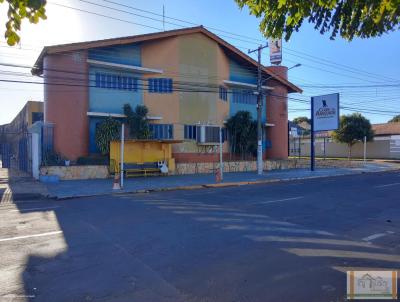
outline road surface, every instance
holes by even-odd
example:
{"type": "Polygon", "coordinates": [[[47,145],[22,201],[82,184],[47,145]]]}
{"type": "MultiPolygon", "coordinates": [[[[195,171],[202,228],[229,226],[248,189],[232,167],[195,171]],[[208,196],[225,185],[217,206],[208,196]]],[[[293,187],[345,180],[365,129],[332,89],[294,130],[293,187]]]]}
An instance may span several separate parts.
{"type": "Polygon", "coordinates": [[[400,173],[392,172],[357,175],[238,187],[85,198],[60,201],[47,200],[2,206],[0,210],[0,301],[344,301],[346,294],[346,271],[350,269],[397,269],[400,263],[400,173]]]}

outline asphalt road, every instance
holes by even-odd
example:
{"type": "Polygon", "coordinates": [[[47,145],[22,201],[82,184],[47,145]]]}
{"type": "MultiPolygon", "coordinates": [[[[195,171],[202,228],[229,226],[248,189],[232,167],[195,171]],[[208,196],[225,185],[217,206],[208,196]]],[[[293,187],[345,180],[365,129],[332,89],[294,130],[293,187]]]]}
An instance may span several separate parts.
{"type": "Polygon", "coordinates": [[[284,301],[344,301],[346,294],[346,269],[398,269],[400,261],[400,174],[392,172],[347,176],[250,186],[76,199],[61,201],[41,201],[0,207],[0,301],[284,301]]]}

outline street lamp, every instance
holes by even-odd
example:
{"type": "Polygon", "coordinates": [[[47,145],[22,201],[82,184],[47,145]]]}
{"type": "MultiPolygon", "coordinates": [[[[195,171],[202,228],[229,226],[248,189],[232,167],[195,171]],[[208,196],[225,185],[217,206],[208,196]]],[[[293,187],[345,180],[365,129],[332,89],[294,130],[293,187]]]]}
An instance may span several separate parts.
{"type": "MultiPolygon", "coordinates": [[[[287,69],[289,70],[302,66],[302,64],[298,63],[293,66],[287,69]]],[[[269,76],[269,77],[263,80],[262,83],[263,83],[272,78],[274,76],[269,76]]]]}

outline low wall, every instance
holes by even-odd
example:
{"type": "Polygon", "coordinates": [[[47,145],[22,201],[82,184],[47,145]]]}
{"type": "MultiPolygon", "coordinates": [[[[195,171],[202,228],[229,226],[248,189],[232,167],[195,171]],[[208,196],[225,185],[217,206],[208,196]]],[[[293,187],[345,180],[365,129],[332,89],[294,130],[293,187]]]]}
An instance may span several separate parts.
{"type": "Polygon", "coordinates": [[[100,179],[109,178],[109,173],[108,166],[98,165],[86,165],[82,166],[45,166],[40,168],[40,175],[56,175],[62,180],[87,179],[100,179]]]}
{"type": "MultiPolygon", "coordinates": [[[[41,167],[40,171],[40,175],[57,175],[61,180],[92,179],[102,179],[110,177],[108,169],[108,166],[96,165],[85,165],[83,166],[51,166],[41,167]]],[[[175,172],[171,175],[199,174],[210,173],[214,173],[215,169],[219,168],[219,163],[211,162],[201,162],[199,163],[177,163],[175,172]]],[[[290,159],[288,160],[270,160],[264,161],[264,170],[268,170],[302,168],[310,168],[310,161],[305,159],[290,159]]],[[[232,161],[228,162],[224,162],[224,172],[243,172],[256,171],[256,161],[232,161]]],[[[362,165],[362,162],[342,160],[316,160],[316,167],[336,167],[341,168],[358,167],[362,165]]]]}
{"type": "MultiPolygon", "coordinates": [[[[219,163],[211,162],[206,163],[200,162],[202,163],[177,163],[175,174],[178,175],[193,174],[212,173],[219,167],[219,163]]],[[[302,159],[290,159],[288,160],[268,160],[264,161],[264,170],[268,170],[302,168],[310,168],[310,160],[302,159]]],[[[242,172],[255,171],[257,170],[256,161],[232,161],[230,162],[224,162],[224,172],[242,172]]],[[[336,160],[316,160],[316,167],[352,168],[361,166],[363,163],[358,161],[336,160]]]]}
{"type": "MultiPolygon", "coordinates": [[[[396,144],[400,144],[400,139],[399,141],[388,138],[389,139],[379,139],[377,138],[373,141],[367,142],[366,149],[366,153],[367,159],[393,159],[400,158],[400,152],[396,152],[396,144]]],[[[316,138],[315,145],[315,155],[319,157],[323,157],[325,152],[326,157],[336,157],[344,158],[348,157],[348,152],[349,152],[347,144],[342,143],[338,143],[329,139],[324,142],[324,140],[320,138],[316,138]]],[[[300,145],[300,156],[310,156],[310,140],[307,138],[299,140],[290,139],[291,149],[291,156],[299,156],[299,151],[298,149],[300,145]]],[[[352,158],[364,158],[364,144],[361,142],[357,142],[352,148],[352,158]]]]}

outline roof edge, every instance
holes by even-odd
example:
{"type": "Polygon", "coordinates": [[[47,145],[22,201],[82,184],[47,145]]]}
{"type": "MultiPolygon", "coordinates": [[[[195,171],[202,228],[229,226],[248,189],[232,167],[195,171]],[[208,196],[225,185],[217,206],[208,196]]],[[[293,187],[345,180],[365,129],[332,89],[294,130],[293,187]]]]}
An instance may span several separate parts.
{"type": "MultiPolygon", "coordinates": [[[[56,45],[44,47],[36,61],[31,71],[32,75],[41,75],[43,72],[43,60],[46,55],[78,50],[84,50],[101,47],[104,47],[117,44],[125,44],[148,41],[149,40],[166,38],[174,36],[195,33],[202,33],[237,55],[254,66],[258,66],[258,63],[252,58],[231,44],[221,38],[217,35],[206,29],[204,26],[200,25],[201,26],[190,27],[165,31],[132,36],[82,42],[56,45]]],[[[302,93],[303,90],[289,81],[267,69],[267,66],[262,66],[262,71],[269,75],[287,87],[289,93],[302,93]]]]}

